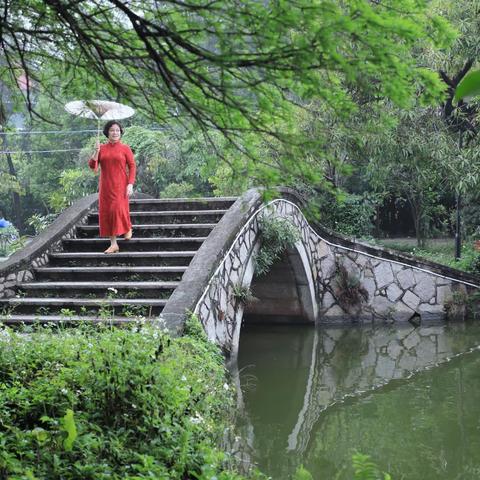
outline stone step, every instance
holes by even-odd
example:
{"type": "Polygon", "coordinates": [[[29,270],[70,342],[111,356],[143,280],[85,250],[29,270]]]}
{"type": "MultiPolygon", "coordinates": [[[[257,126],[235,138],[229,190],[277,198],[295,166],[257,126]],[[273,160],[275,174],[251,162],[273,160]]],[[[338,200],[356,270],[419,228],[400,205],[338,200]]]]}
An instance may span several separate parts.
{"type": "Polygon", "coordinates": [[[182,198],[170,199],[130,199],[130,210],[140,210],[144,211],[153,210],[191,210],[228,209],[234,202],[238,198],[234,197],[207,197],[195,199],[191,198],[180,199],[182,198]]]}
{"type": "MultiPolygon", "coordinates": [[[[0,315],[0,323],[11,325],[32,324],[70,324],[74,325],[82,323],[102,324],[111,325],[135,324],[139,322],[139,319],[135,317],[130,317],[116,316],[105,318],[98,316],[64,315],[30,315],[15,314],[11,315],[0,315]]],[[[156,322],[156,318],[153,318],[148,321],[156,322]]]]}
{"type": "MultiPolygon", "coordinates": [[[[125,251],[129,252],[136,251],[150,251],[154,250],[163,251],[175,251],[180,249],[186,251],[196,251],[207,237],[186,237],[176,238],[165,237],[147,238],[133,237],[130,241],[126,241],[120,238],[118,242],[121,251],[125,251]]],[[[78,239],[63,239],[62,242],[65,252],[78,251],[103,252],[110,244],[109,240],[105,238],[96,238],[78,239]]]]}
{"type": "MultiPolygon", "coordinates": [[[[139,224],[133,226],[133,236],[136,237],[136,236],[144,238],[157,237],[187,237],[208,236],[216,224],[215,223],[199,224],[139,224]]],[[[90,225],[84,225],[76,227],[76,234],[77,238],[91,238],[99,235],[99,224],[92,224],[90,225]]]]}
{"type": "Polygon", "coordinates": [[[156,316],[161,313],[166,303],[167,299],[151,299],[145,298],[137,299],[115,298],[98,299],[86,298],[39,298],[35,297],[0,299],[0,313],[3,315],[56,315],[69,316],[73,315],[96,316],[106,317],[112,315],[127,317],[139,316],[148,317],[156,316]]]}
{"type": "MultiPolygon", "coordinates": [[[[222,217],[227,210],[208,210],[174,211],[130,211],[130,217],[133,225],[142,224],[194,224],[217,223],[222,217]]],[[[87,221],[89,225],[98,224],[98,212],[94,212],[89,213],[87,221]]]]}
{"type": "Polygon", "coordinates": [[[119,282],[107,281],[103,282],[99,281],[89,281],[85,282],[33,282],[21,283],[16,286],[16,290],[20,296],[29,297],[49,297],[53,298],[64,297],[76,297],[106,298],[114,296],[122,298],[148,298],[167,299],[178,285],[179,282],[169,281],[171,282],[163,281],[158,282],[150,281],[143,282],[139,281],[127,281],[119,282]]]}
{"type": "Polygon", "coordinates": [[[49,256],[50,265],[59,267],[66,266],[107,266],[111,265],[120,266],[148,266],[152,265],[159,266],[188,266],[196,252],[181,251],[161,252],[150,251],[134,252],[122,252],[112,255],[105,255],[104,253],[90,252],[51,253],[49,256]]]}
{"type": "Polygon", "coordinates": [[[86,281],[93,279],[99,281],[180,281],[187,267],[183,266],[118,266],[113,266],[68,267],[44,267],[34,269],[35,279],[38,281],[86,281]]]}

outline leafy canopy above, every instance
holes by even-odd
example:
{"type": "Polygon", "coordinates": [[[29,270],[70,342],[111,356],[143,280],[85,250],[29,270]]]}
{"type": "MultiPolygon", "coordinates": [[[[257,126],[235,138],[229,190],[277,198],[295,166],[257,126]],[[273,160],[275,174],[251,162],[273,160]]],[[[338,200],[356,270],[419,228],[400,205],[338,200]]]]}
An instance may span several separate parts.
{"type": "Polygon", "coordinates": [[[296,126],[294,112],[313,100],[320,101],[340,116],[346,117],[355,110],[355,97],[386,98],[401,106],[408,106],[417,95],[429,102],[440,97],[444,88],[436,73],[417,64],[412,51],[421,43],[444,49],[451,41],[454,34],[442,17],[430,14],[426,0],[297,0],[293,1],[223,0],[181,1],[125,0],[17,0],[5,2],[0,18],[0,38],[3,61],[0,67],[0,81],[11,82],[24,72],[23,92],[28,108],[34,111],[34,89],[50,94],[54,100],[58,91],[73,98],[105,97],[130,103],[159,122],[181,121],[188,126],[193,118],[204,131],[219,130],[248,158],[255,159],[255,171],[259,181],[272,184],[279,180],[272,170],[281,170],[285,184],[301,176],[314,183],[322,180],[310,165],[291,161],[302,157],[309,149],[317,151],[326,138],[310,139],[296,126]],[[271,162],[259,162],[258,135],[274,142],[280,155],[271,162]]]}

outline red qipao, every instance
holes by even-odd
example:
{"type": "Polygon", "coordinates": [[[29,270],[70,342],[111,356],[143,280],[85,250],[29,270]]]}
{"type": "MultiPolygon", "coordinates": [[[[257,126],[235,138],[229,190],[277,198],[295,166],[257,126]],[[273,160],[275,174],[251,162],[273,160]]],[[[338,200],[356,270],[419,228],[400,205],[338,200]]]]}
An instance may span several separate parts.
{"type": "Polygon", "coordinates": [[[89,167],[96,171],[99,164],[101,169],[99,184],[99,214],[100,236],[105,237],[117,236],[128,232],[131,228],[131,224],[129,206],[129,200],[126,191],[128,184],[133,184],[135,180],[136,167],[132,151],[128,145],[119,142],[113,143],[109,142],[100,146],[98,161],[91,159],[89,161],[89,167]]]}

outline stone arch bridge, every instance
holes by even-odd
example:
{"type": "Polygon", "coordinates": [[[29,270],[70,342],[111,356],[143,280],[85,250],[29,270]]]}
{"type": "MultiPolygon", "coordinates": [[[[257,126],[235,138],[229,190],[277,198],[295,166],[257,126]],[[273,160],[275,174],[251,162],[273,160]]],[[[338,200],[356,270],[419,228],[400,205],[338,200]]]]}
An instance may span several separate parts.
{"type": "Polygon", "coordinates": [[[444,317],[446,305],[475,291],[480,285],[480,279],[467,273],[359,242],[333,233],[315,222],[308,222],[302,212],[302,201],[294,191],[283,188],[266,204],[258,190],[252,189],[239,198],[175,199],[152,199],[140,194],[131,200],[131,213],[135,237],[128,242],[120,241],[121,253],[113,255],[101,254],[107,243],[98,237],[97,194],[81,199],[60,215],[52,225],[24,248],[0,264],[0,320],[6,323],[41,322],[111,321],[118,324],[133,321],[139,316],[161,322],[173,332],[180,333],[187,315],[192,311],[199,317],[210,339],[220,345],[225,352],[236,353],[242,321],[276,321],[329,323],[395,321],[444,317]],[[300,238],[264,276],[255,276],[254,260],[261,243],[261,220],[265,216],[282,218],[296,227],[300,238]],[[245,294],[249,289],[253,297],[245,303],[245,294]]]}

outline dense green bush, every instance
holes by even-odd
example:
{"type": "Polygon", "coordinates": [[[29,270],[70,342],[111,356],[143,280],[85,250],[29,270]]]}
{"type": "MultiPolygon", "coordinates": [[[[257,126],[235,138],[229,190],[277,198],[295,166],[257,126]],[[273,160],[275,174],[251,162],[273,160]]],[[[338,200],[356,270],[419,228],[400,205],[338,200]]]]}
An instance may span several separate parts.
{"type": "Polygon", "coordinates": [[[480,275],[480,254],[476,254],[470,259],[470,263],[468,265],[468,271],[477,275],[480,275]]]}
{"type": "Polygon", "coordinates": [[[31,226],[34,230],[35,235],[39,235],[43,231],[50,226],[51,223],[57,218],[58,214],[49,214],[45,215],[37,214],[33,214],[27,221],[28,225],[31,226]]]}
{"type": "Polygon", "coordinates": [[[58,180],[59,184],[59,188],[54,190],[50,195],[49,202],[50,207],[57,213],[61,212],[73,203],[80,198],[97,191],[98,180],[94,172],[85,165],[82,165],[81,167],[66,169],[62,171],[58,180]]]}
{"type": "Polygon", "coordinates": [[[317,207],[320,213],[320,223],[333,230],[343,235],[357,237],[368,237],[372,235],[374,228],[374,222],[376,203],[377,201],[374,196],[369,194],[361,195],[347,194],[345,198],[341,201],[336,200],[332,195],[326,194],[325,196],[317,200],[317,207]]]}
{"type": "Polygon", "coordinates": [[[215,446],[223,430],[226,412],[231,411],[232,392],[226,383],[223,360],[216,347],[205,340],[199,328],[190,328],[186,337],[174,339],[152,327],[140,327],[133,330],[85,327],[60,331],[45,329],[28,332],[18,332],[0,326],[0,478],[23,479],[43,478],[56,479],[150,478],[161,479],[240,479],[226,469],[224,456],[215,446]]]}

